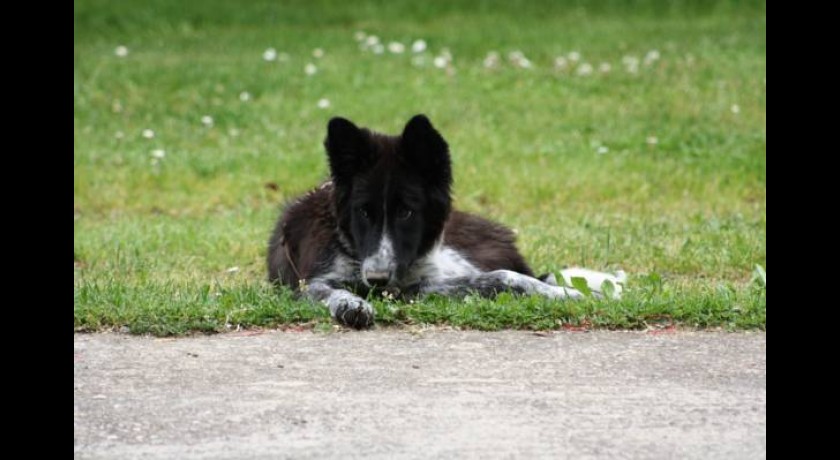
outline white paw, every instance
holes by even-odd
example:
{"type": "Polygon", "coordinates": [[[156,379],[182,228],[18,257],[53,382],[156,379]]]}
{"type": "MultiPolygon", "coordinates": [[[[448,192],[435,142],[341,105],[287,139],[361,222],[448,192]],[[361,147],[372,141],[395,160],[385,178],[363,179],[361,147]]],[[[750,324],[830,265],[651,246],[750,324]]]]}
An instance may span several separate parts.
{"type": "Polygon", "coordinates": [[[359,297],[351,295],[334,295],[329,298],[327,303],[333,317],[341,324],[359,329],[369,327],[373,324],[374,316],[374,311],[371,305],[367,302],[359,297]]]}
{"type": "Polygon", "coordinates": [[[552,286],[548,285],[549,290],[546,295],[548,298],[560,300],[565,299],[581,299],[585,297],[583,293],[575,289],[558,286],[552,286]]]}

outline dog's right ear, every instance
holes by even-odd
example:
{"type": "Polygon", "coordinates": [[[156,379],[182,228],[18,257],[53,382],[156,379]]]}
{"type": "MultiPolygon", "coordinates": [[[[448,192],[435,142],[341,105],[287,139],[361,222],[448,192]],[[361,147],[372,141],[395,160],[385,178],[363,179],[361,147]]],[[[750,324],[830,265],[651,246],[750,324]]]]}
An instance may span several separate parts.
{"type": "Polygon", "coordinates": [[[340,182],[355,175],[366,167],[370,160],[370,151],[364,131],[345,118],[335,117],[329,121],[327,129],[327,136],[324,144],[328,155],[330,168],[333,179],[340,182]]]}

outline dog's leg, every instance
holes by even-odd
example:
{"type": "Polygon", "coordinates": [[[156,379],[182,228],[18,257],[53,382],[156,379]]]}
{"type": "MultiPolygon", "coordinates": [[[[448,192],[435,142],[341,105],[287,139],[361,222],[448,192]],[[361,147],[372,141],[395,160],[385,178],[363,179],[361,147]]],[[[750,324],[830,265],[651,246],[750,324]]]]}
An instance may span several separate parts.
{"type": "Polygon", "coordinates": [[[460,277],[425,283],[419,289],[421,294],[436,294],[448,296],[459,296],[475,292],[482,296],[491,297],[501,292],[507,291],[529,295],[540,295],[552,299],[577,299],[585,297],[582,293],[574,289],[548,284],[535,278],[509,270],[497,270],[470,276],[460,277]]]}
{"type": "Polygon", "coordinates": [[[324,304],[328,307],[332,317],[342,324],[359,329],[369,327],[373,324],[374,316],[374,311],[371,305],[360,297],[344,289],[334,288],[326,281],[315,280],[305,286],[303,293],[310,299],[324,304]]]}

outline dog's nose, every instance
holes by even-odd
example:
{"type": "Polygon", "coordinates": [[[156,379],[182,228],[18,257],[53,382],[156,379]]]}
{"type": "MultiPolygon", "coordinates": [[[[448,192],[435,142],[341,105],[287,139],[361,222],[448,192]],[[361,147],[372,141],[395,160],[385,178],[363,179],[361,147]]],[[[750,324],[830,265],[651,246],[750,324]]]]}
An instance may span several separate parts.
{"type": "Polygon", "coordinates": [[[388,284],[390,280],[390,273],[383,271],[372,271],[365,273],[365,278],[369,285],[378,287],[382,287],[388,284]]]}

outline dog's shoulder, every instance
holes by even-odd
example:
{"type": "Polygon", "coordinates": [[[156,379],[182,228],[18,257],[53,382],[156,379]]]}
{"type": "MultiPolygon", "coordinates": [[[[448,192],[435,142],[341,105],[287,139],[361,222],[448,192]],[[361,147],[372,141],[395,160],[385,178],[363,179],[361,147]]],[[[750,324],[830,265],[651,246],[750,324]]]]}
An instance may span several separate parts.
{"type": "Polygon", "coordinates": [[[444,230],[443,246],[456,251],[480,269],[484,271],[506,269],[533,276],[532,271],[518,251],[515,244],[516,238],[514,231],[502,225],[485,218],[476,215],[453,210],[444,230]]]}

